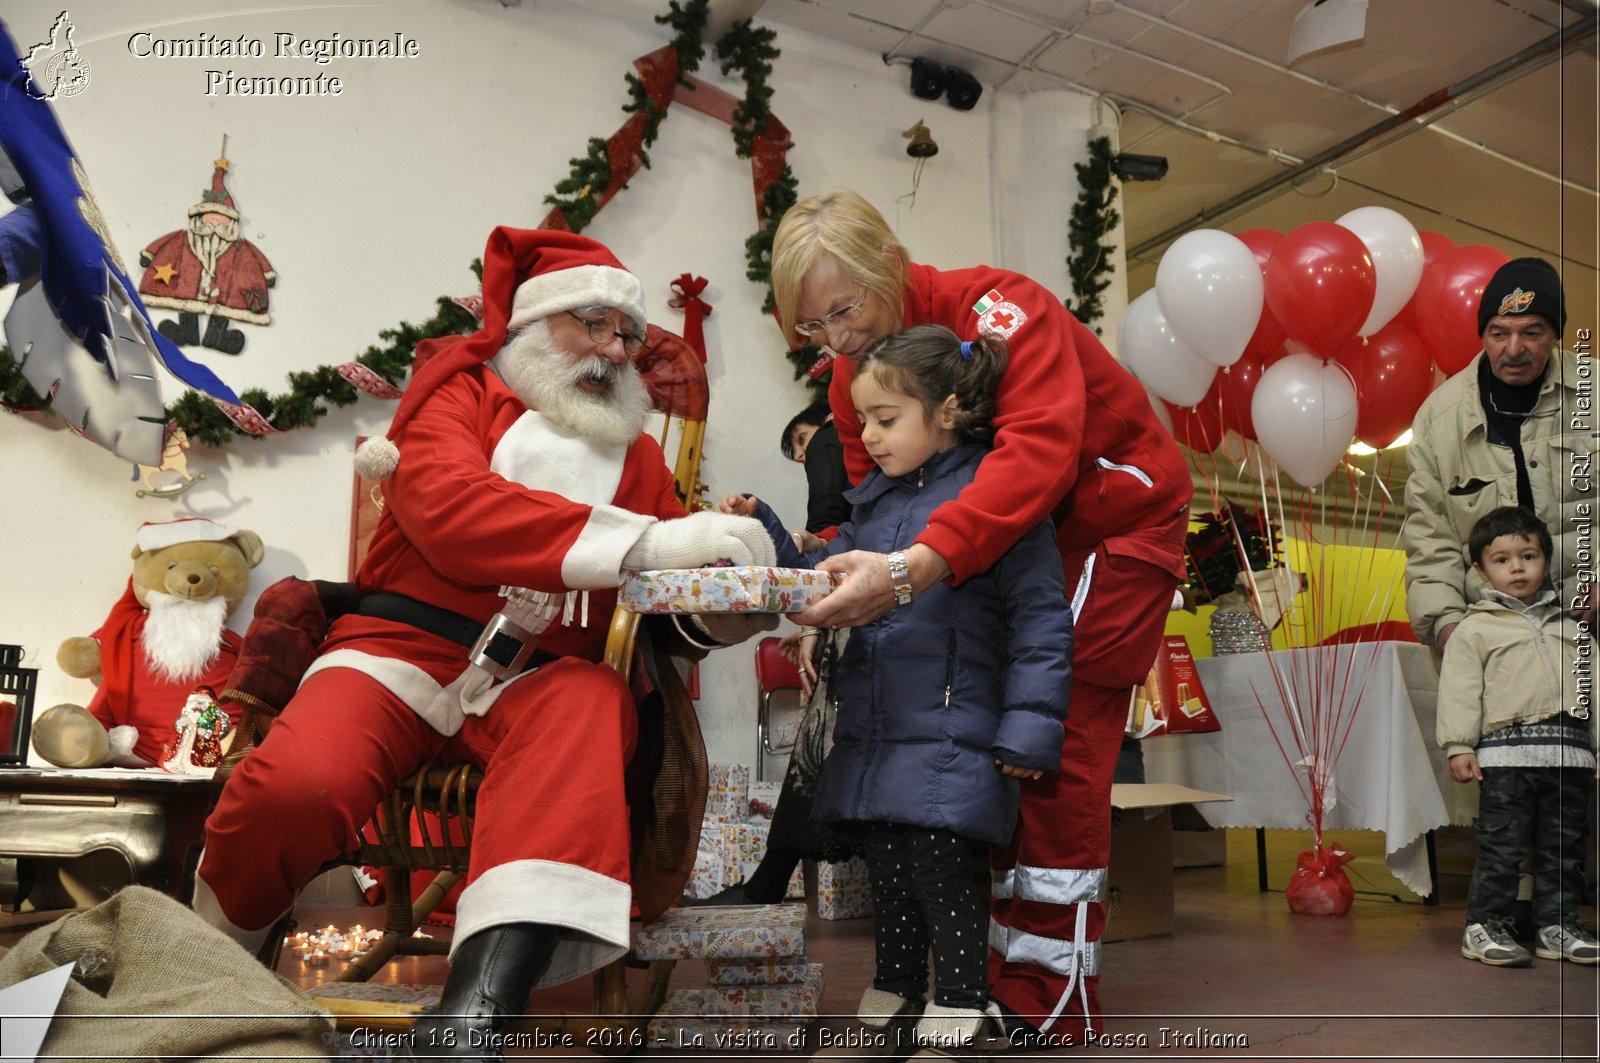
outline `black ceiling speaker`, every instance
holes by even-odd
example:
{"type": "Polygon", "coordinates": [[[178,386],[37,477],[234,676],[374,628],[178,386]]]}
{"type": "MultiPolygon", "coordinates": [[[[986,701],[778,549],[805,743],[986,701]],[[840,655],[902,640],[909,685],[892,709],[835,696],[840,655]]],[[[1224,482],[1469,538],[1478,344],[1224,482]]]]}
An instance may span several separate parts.
{"type": "Polygon", "coordinates": [[[983,90],[981,83],[966,71],[956,68],[949,68],[946,72],[946,96],[948,104],[955,109],[963,111],[971,110],[979,100],[983,90]]]}
{"type": "Polygon", "coordinates": [[[1168,168],[1168,161],[1166,157],[1126,153],[1120,153],[1113,157],[1112,164],[1113,171],[1122,181],[1158,181],[1166,175],[1168,168]]]}
{"type": "Polygon", "coordinates": [[[912,61],[911,83],[910,87],[914,96],[927,100],[935,100],[945,93],[947,72],[945,68],[928,60],[917,58],[912,61]]]}

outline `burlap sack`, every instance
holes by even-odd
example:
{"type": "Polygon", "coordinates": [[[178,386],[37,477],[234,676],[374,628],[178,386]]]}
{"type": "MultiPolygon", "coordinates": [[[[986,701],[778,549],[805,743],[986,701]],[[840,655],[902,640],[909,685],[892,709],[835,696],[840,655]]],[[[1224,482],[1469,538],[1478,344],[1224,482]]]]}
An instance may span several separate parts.
{"type": "Polygon", "coordinates": [[[264,1059],[325,1058],[331,1054],[333,1022],[327,1012],[296,988],[263,967],[248,952],[171,898],[147,887],[129,886],[95,908],[66,916],[27,935],[0,959],[0,986],[8,986],[73,962],[75,966],[39,1058],[106,1059],[241,1058],[264,1059]]]}

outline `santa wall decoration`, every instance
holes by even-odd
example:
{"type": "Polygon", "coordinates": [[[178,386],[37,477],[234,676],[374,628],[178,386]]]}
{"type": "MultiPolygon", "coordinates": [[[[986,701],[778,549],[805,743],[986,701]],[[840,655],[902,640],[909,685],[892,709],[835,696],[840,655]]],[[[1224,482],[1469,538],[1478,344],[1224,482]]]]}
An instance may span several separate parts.
{"type": "Polygon", "coordinates": [[[138,289],[148,306],[179,310],[178,320],[160,322],[159,331],[180,346],[197,344],[237,356],[244,346],[244,333],[229,326],[230,321],[268,326],[268,291],[275,283],[276,273],[263,253],[239,233],[240,214],[224,180],[229,168],[224,137],[222,155],[215,160],[211,185],[189,209],[187,225],[154,241],[140,253],[140,264],[146,267],[138,289]],[[209,316],[203,333],[200,326],[200,316],[209,316]]]}

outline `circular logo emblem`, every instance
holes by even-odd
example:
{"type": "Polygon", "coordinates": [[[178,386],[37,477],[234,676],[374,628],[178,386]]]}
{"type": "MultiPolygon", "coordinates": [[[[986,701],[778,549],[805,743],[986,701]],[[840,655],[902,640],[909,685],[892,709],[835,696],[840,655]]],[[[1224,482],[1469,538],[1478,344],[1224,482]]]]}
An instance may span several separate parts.
{"type": "Polygon", "coordinates": [[[980,324],[980,331],[1010,337],[1028,318],[1027,313],[1015,303],[1004,301],[993,306],[983,314],[980,324]]]}
{"type": "Polygon", "coordinates": [[[48,60],[45,72],[45,84],[50,86],[45,93],[45,98],[63,98],[77,95],[87,88],[90,78],[90,66],[79,51],[75,50],[59,52],[48,60]]]}

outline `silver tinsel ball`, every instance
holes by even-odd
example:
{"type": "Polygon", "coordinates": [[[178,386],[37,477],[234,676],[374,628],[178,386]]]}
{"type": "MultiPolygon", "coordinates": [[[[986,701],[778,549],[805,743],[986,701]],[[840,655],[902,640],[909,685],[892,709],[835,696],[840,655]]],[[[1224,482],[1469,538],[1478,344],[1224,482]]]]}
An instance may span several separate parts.
{"type": "Polygon", "coordinates": [[[1211,618],[1210,627],[1213,654],[1218,655],[1265,651],[1270,649],[1269,635],[1257,617],[1247,610],[1218,609],[1211,618]]]}

